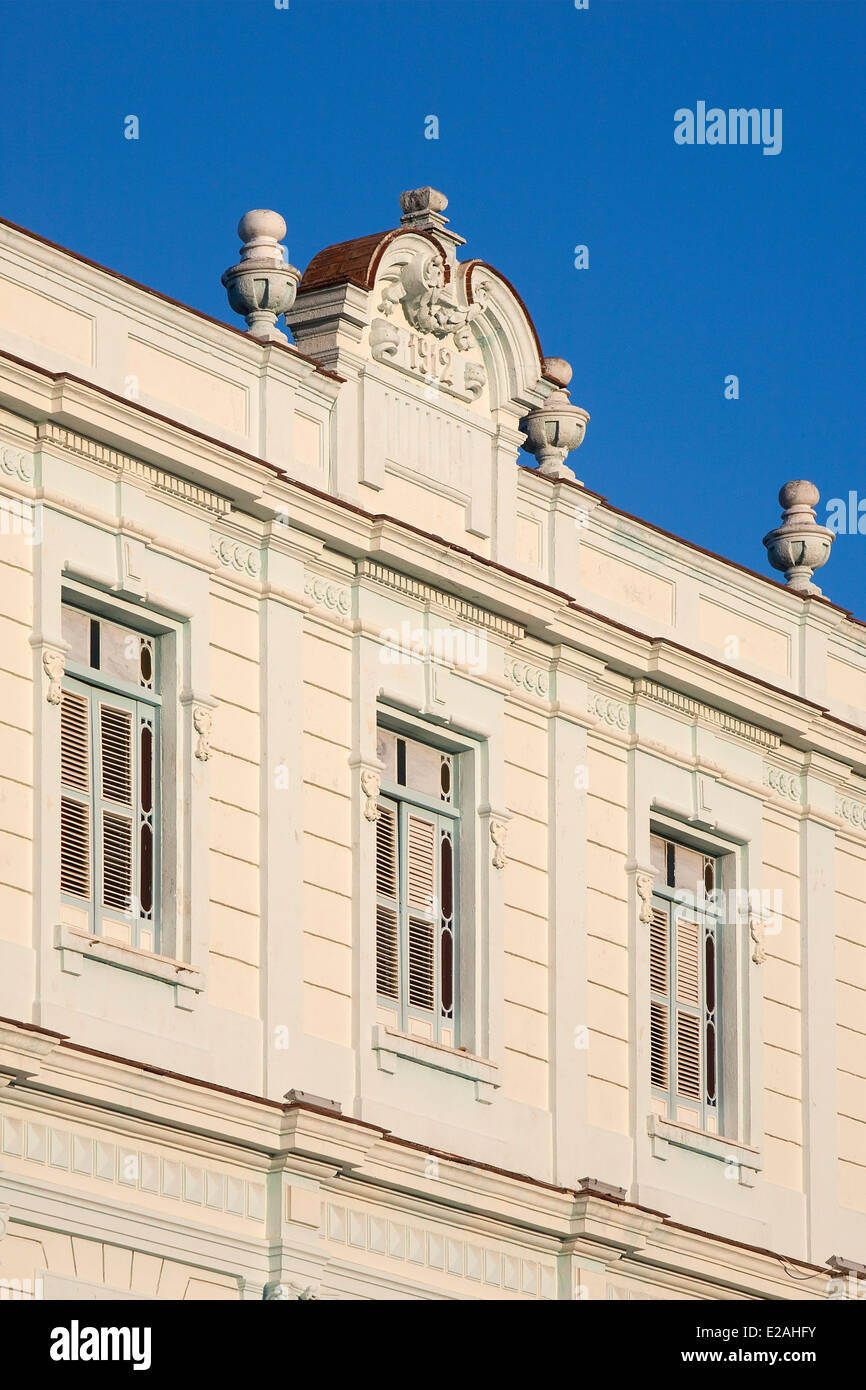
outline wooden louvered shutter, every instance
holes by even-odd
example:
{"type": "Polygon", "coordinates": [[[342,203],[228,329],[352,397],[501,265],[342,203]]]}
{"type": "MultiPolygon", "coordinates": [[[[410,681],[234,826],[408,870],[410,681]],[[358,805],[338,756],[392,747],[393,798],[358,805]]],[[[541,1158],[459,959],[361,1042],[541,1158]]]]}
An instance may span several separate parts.
{"type": "Polygon", "coordinates": [[[408,931],[408,1002],[409,1006],[432,1011],[436,1003],[436,961],[434,904],[436,872],[436,823],[411,809],[406,814],[407,905],[408,931]]]}
{"type": "Polygon", "coordinates": [[[91,829],[92,823],[91,784],[91,724],[90,701],[87,695],[76,690],[64,689],[62,694],[61,719],[61,891],[86,901],[91,899],[92,879],[91,829]]]}
{"type": "Polygon", "coordinates": [[[377,898],[376,921],[376,975],[377,991],[380,996],[395,1000],[399,999],[400,966],[399,957],[399,885],[397,836],[398,814],[397,805],[384,801],[379,804],[380,816],[376,824],[376,880],[377,898]]]}
{"type": "Polygon", "coordinates": [[[675,992],[676,1022],[676,1091],[681,1096],[699,1102],[702,1098],[701,1026],[701,963],[700,956],[701,928],[699,924],[683,916],[677,916],[675,926],[676,977],[675,992]]]}
{"type": "Polygon", "coordinates": [[[670,970],[669,954],[670,931],[668,911],[653,904],[650,928],[650,984],[652,997],[650,1005],[651,1083],[654,1087],[667,1090],[670,1083],[670,970]]]}
{"type": "Polygon", "coordinates": [[[101,900],[105,907],[125,912],[131,911],[134,888],[134,755],[135,707],[119,698],[110,699],[100,693],[97,705],[98,714],[99,826],[99,854],[101,870],[101,900]]]}

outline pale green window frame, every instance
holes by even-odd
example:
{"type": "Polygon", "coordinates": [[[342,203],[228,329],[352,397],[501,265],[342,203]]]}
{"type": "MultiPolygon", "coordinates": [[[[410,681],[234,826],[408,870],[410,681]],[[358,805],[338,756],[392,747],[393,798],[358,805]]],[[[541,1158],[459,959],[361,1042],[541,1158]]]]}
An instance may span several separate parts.
{"type": "MultiPolygon", "coordinates": [[[[98,667],[66,659],[61,710],[61,900],[88,913],[89,931],[100,935],[113,921],[129,932],[129,945],[158,954],[160,950],[161,808],[159,640],[121,624],[149,653],[148,681],[138,686],[98,667]],[[113,776],[105,771],[109,740],[116,750],[124,744],[124,726],[129,727],[129,765],[126,773],[117,765],[113,776]],[[66,755],[85,739],[85,750],[78,760],[66,755]],[[128,844],[128,871],[123,869],[128,844]]],[[[99,624],[100,616],[75,607],[76,614],[99,624]]]]}
{"type": "Polygon", "coordinates": [[[650,1065],[652,1094],[664,1099],[667,1119],[677,1121],[684,1110],[695,1114],[698,1129],[722,1134],[722,1000],[721,939],[722,915],[718,893],[720,864],[716,857],[702,854],[702,881],[695,883],[695,893],[677,886],[676,858],[678,849],[691,855],[701,853],[663,838],[664,860],[652,892],[650,934],[650,1065]]]}
{"type": "MultiPolygon", "coordinates": [[[[392,779],[383,778],[378,802],[379,816],[376,827],[376,987],[378,1004],[396,1011],[400,1030],[409,1032],[412,1018],[432,1025],[432,1041],[442,1041],[444,1032],[454,1047],[459,1040],[459,838],[460,824],[458,756],[438,749],[443,763],[448,769],[447,799],[433,797],[392,779]]],[[[398,741],[419,742],[396,733],[398,741]]]]}

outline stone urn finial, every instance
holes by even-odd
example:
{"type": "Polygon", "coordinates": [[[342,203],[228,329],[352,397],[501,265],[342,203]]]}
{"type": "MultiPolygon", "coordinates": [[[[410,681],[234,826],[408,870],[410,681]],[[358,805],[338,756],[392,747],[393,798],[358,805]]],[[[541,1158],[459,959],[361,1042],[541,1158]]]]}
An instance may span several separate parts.
{"type": "Polygon", "coordinates": [[[519,421],[519,427],[527,436],[524,448],[537,457],[540,474],[553,478],[572,478],[572,472],[565,464],[565,457],[582,443],[589,418],[588,412],[570,403],[568,388],[572,375],[572,368],[564,358],[547,357],[542,360],[543,379],[554,387],[541,406],[532,410],[519,421]]]}
{"type": "Polygon", "coordinates": [[[782,524],[764,536],[763,543],[767,549],[770,565],[784,573],[787,585],[798,592],[809,595],[821,595],[821,589],[811,582],[814,571],[826,563],[835,537],[831,529],[817,524],[815,509],[820,497],[818,489],[808,480],[795,480],[787,483],[779,490],[778,499],[783,509],[782,524]]]}
{"type": "Polygon", "coordinates": [[[277,317],[287,312],[294,304],[300,272],[289,263],[281,243],[286,234],[286,223],[278,213],[262,208],[245,213],[238,225],[238,234],[242,241],[239,263],[226,270],[221,278],[232,309],[245,317],[250,334],[263,341],[287,343],[288,337],[275,327],[277,317]]]}

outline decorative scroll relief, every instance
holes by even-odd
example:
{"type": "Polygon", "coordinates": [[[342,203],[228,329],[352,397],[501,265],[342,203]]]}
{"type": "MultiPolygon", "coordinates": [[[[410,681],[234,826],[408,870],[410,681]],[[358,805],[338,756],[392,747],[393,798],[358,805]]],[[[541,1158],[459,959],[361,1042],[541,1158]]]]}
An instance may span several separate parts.
{"type": "Polygon", "coordinates": [[[211,538],[211,550],[221,565],[247,575],[255,580],[261,576],[262,563],[259,551],[236,540],[213,532],[211,538]]]}
{"type": "Polygon", "coordinates": [[[520,689],[541,698],[547,698],[550,692],[550,677],[548,672],[515,658],[505,657],[505,676],[520,689]]]}
{"type": "Polygon", "coordinates": [[[131,474],[148,483],[156,489],[170,494],[179,499],[219,515],[227,514],[233,509],[230,500],[179,477],[48,421],[38,425],[38,438],[64,450],[120,472],[131,474]]]}
{"type": "Polygon", "coordinates": [[[374,360],[388,363],[413,376],[421,378],[435,389],[443,389],[466,400],[478,399],[486,383],[486,372],[480,361],[466,361],[463,356],[477,345],[470,324],[485,311],[489,284],[483,281],[475,287],[474,303],[461,306],[446,288],[446,268],[444,258],[437,250],[427,249],[410,254],[398,254],[382,277],[379,310],[383,317],[372,322],[370,334],[371,352],[374,360]],[[399,305],[407,328],[393,318],[399,305]]]}
{"type": "Polygon", "coordinates": [[[653,682],[641,679],[635,682],[635,693],[687,715],[717,724],[723,730],[767,748],[776,748],[780,746],[781,740],[779,736],[767,730],[695,700],[678,692],[653,682]]]}
{"type": "Polygon", "coordinates": [[[473,338],[467,326],[485,310],[490,284],[482,281],[475,289],[474,304],[460,307],[445,288],[446,268],[443,256],[434,249],[418,251],[410,256],[397,256],[383,278],[383,286],[379,311],[389,318],[398,304],[402,306],[404,316],[410,327],[423,334],[431,334],[438,339],[445,339],[453,335],[455,346],[461,352],[472,346],[473,338]]]}
{"type": "MultiPolygon", "coordinates": [[[[390,1258],[401,1263],[410,1278],[412,1265],[481,1284],[497,1287],[532,1298],[556,1299],[556,1271],[554,1263],[522,1258],[519,1254],[478,1243],[450,1237],[441,1231],[390,1220],[386,1217],[328,1202],[325,1212],[321,1234],[328,1241],[348,1247],[347,1258],[351,1258],[352,1249],[390,1258]]],[[[427,1164],[437,1165],[436,1157],[431,1156],[427,1164]]],[[[431,1166],[431,1173],[439,1170],[431,1166]]]]}
{"type": "Polygon", "coordinates": [[[801,799],[800,776],[770,764],[765,763],[763,767],[763,781],[764,785],[781,797],[799,803],[801,799]]]}
{"type": "Polygon", "coordinates": [[[629,726],[629,711],[627,706],[617,701],[597,692],[590,691],[588,698],[588,712],[609,725],[625,732],[629,726]]]}
{"type": "Polygon", "coordinates": [[[866,833],[866,803],[857,801],[849,797],[837,796],[836,803],[836,814],[848,824],[866,833]]]}
{"type": "Polygon", "coordinates": [[[351,599],[349,590],[329,580],[311,573],[306,573],[304,585],[305,593],[315,604],[324,607],[341,616],[347,616],[351,608],[351,599]]]}

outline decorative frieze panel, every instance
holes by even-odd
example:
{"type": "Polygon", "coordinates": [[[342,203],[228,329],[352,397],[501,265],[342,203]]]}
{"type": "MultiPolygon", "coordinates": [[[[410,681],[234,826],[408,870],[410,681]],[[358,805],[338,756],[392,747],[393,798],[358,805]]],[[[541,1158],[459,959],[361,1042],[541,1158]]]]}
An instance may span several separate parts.
{"type": "Polygon", "coordinates": [[[37,427],[39,439],[69,452],[122,473],[130,474],[179,499],[219,515],[227,514],[233,509],[230,500],[206,489],[54,423],[48,420],[37,427]]]}
{"type": "Polygon", "coordinates": [[[635,694],[654,701],[680,713],[716,724],[720,729],[766,748],[776,748],[780,746],[781,740],[779,736],[769,731],[651,681],[640,679],[635,682],[635,694]]]}
{"type": "Polygon", "coordinates": [[[256,580],[261,576],[262,568],[261,554],[258,550],[214,531],[211,535],[211,551],[223,567],[234,570],[256,580]]]}
{"type": "Polygon", "coordinates": [[[629,724],[629,711],[626,705],[598,692],[590,691],[588,695],[588,712],[603,722],[624,732],[628,730],[629,724]]]}
{"type": "Polygon", "coordinates": [[[8,476],[18,478],[21,482],[32,483],[35,475],[34,461],[32,456],[12,446],[3,446],[0,450],[0,471],[8,476]]]}
{"type": "Polygon", "coordinates": [[[132,1147],[97,1140],[48,1125],[6,1115],[2,1120],[2,1153],[55,1170],[63,1170],[79,1176],[100,1179],[117,1187],[117,1200],[123,1200],[123,1188],[132,1188],[154,1196],[171,1199],[259,1222],[265,1219],[265,1184],[249,1182],[241,1178],[132,1147]]]}
{"type": "Polygon", "coordinates": [[[836,799],[836,814],[849,825],[861,831],[866,833],[866,802],[862,802],[849,797],[839,795],[836,799]]]}
{"type": "Polygon", "coordinates": [[[550,676],[548,672],[516,658],[505,656],[505,677],[516,685],[519,690],[527,692],[540,698],[548,698],[550,691],[550,676]]]}
{"type": "Polygon", "coordinates": [[[415,1265],[482,1285],[492,1286],[529,1298],[556,1299],[556,1271],[553,1263],[523,1258],[483,1244],[454,1238],[425,1227],[402,1223],[329,1202],[323,1213],[322,1235],[329,1240],[353,1249],[391,1258],[408,1266],[415,1265]]]}
{"type": "Polygon", "coordinates": [[[340,616],[348,616],[351,610],[351,595],[349,590],[332,581],[307,571],[304,582],[305,594],[317,605],[323,607],[340,616]]]}
{"type": "Polygon", "coordinates": [[[801,802],[801,781],[799,775],[765,762],[763,766],[763,784],[780,797],[797,803],[801,802]]]}
{"type": "Polygon", "coordinates": [[[451,616],[464,622],[485,628],[511,641],[516,641],[524,636],[524,629],[519,625],[454,595],[394,570],[375,561],[363,559],[358,562],[357,573],[359,578],[365,578],[426,604],[434,604],[448,612],[451,616]]]}

